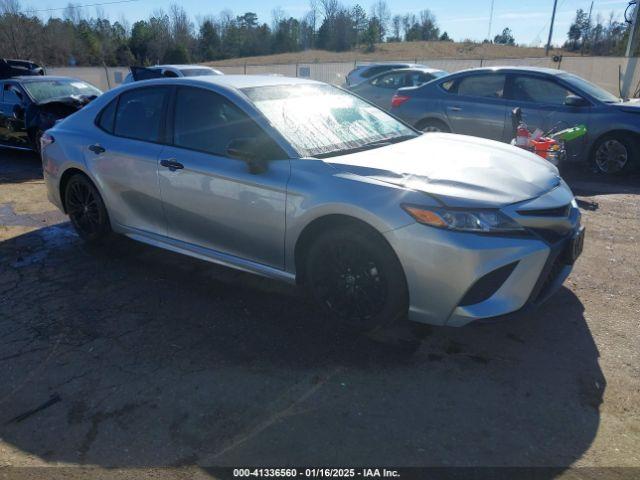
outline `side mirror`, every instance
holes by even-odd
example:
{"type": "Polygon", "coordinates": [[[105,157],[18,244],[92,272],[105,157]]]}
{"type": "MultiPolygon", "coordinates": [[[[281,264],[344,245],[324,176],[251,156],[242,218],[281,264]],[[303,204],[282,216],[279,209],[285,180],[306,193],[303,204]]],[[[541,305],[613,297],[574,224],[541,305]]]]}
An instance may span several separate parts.
{"type": "Polygon", "coordinates": [[[226,152],[229,157],[244,161],[248,164],[250,173],[255,174],[263,173],[267,168],[267,162],[261,154],[260,143],[255,137],[245,137],[231,140],[227,146],[226,152]]]}
{"type": "Polygon", "coordinates": [[[564,105],[574,107],[584,107],[589,105],[589,102],[585,99],[579,96],[573,95],[568,95],[565,99],[564,105]]]}

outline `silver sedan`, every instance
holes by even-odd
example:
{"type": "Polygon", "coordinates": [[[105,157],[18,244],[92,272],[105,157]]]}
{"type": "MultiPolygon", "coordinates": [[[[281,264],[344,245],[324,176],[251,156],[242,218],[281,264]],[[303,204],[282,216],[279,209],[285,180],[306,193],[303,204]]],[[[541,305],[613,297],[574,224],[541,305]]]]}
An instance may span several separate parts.
{"type": "Polygon", "coordinates": [[[418,87],[435,79],[448,75],[446,71],[423,67],[413,67],[393,70],[381,73],[371,78],[349,87],[348,89],[380,107],[386,110],[390,109],[392,105],[392,98],[398,89],[408,87],[418,87]]]}
{"type": "Polygon", "coordinates": [[[46,132],[42,139],[42,158],[49,199],[67,214],[79,235],[88,242],[104,241],[113,232],[172,251],[284,281],[305,285],[320,305],[347,324],[367,330],[407,316],[415,322],[455,326],[508,313],[543,301],[563,283],[582,248],[583,232],[574,197],[554,166],[534,155],[511,146],[477,138],[448,134],[423,135],[368,103],[340,89],[314,81],[267,76],[214,76],[143,81],[113,89],[46,132]]]}

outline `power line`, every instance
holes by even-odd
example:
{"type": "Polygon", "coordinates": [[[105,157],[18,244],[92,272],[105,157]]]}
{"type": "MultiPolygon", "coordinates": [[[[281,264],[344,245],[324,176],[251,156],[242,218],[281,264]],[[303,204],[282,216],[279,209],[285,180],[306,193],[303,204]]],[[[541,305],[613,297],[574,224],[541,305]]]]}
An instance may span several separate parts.
{"type": "Polygon", "coordinates": [[[76,5],[70,4],[64,7],[60,7],[43,9],[29,9],[25,10],[25,13],[38,13],[56,11],[65,10],[69,8],[73,9],[78,8],[90,7],[107,5],[128,3],[137,2],[142,0],[114,0],[116,1],[102,2],[90,4],[76,5]]]}

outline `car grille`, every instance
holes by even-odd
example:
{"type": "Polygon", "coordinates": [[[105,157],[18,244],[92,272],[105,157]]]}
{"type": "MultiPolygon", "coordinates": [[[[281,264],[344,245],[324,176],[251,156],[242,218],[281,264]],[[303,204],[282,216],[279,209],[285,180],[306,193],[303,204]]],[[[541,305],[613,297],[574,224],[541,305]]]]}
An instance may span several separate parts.
{"type": "Polygon", "coordinates": [[[520,210],[517,211],[518,214],[525,216],[553,217],[568,217],[572,206],[568,204],[563,206],[546,209],[520,210]]]}
{"type": "Polygon", "coordinates": [[[536,234],[549,244],[554,244],[566,238],[570,234],[564,233],[560,233],[556,231],[550,229],[536,228],[529,229],[536,234]]]}

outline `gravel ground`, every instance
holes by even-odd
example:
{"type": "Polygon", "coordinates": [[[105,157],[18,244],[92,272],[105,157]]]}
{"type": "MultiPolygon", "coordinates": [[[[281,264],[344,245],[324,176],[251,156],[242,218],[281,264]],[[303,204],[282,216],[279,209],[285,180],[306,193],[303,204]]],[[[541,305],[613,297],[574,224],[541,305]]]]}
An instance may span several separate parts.
{"type": "Polygon", "coordinates": [[[563,288],[540,309],[496,323],[459,328],[430,328],[414,354],[360,337],[336,333],[295,289],[278,283],[162,251],[120,237],[107,247],[89,248],[80,242],[63,215],[47,202],[38,160],[29,154],[0,153],[0,466],[49,466],[140,467],[132,477],[155,476],[151,466],[239,465],[547,466],[562,467],[640,467],[640,177],[606,180],[573,172],[568,178],[580,200],[588,235],[583,255],[563,288]]]}

